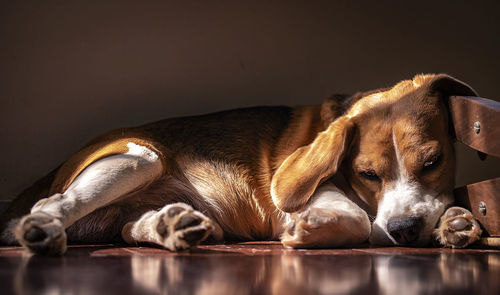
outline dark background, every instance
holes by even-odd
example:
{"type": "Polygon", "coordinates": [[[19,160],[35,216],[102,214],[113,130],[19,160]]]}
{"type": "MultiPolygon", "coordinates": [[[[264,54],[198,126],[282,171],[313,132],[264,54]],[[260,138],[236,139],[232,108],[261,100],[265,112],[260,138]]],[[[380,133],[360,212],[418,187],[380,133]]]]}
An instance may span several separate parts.
{"type": "MultiPolygon", "coordinates": [[[[416,73],[441,72],[448,73],[470,84],[484,97],[496,99],[500,97],[500,11],[494,1],[308,1],[3,1],[0,5],[0,155],[0,199],[10,199],[24,187],[59,164],[95,135],[117,127],[135,125],[173,116],[191,115],[244,106],[287,104],[316,104],[332,93],[348,93],[391,85],[402,79],[412,78],[416,73]]],[[[499,174],[499,161],[473,166],[474,155],[460,147],[458,184],[499,174]]]]}

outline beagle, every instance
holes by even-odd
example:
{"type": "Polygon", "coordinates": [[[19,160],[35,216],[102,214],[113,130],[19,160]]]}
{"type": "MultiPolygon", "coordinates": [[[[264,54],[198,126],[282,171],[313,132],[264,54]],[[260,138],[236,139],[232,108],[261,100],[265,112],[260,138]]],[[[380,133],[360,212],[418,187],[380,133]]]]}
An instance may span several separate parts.
{"type": "Polygon", "coordinates": [[[75,243],[122,241],[131,244],[143,242],[156,244],[173,251],[191,248],[204,241],[280,239],[284,246],[293,248],[342,247],[356,244],[426,246],[433,240],[446,247],[464,247],[479,239],[481,228],[468,210],[452,206],[455,162],[446,103],[448,95],[478,95],[469,85],[447,75],[418,75],[389,88],[356,94],[352,96],[336,95],[317,106],[287,107],[260,107],[234,110],[193,117],[169,119],[137,127],[116,130],[96,138],[57,169],[26,190],[14,201],[1,220],[1,242],[9,244],[19,243],[33,252],[43,254],[64,254],[67,241],[75,243]]]}

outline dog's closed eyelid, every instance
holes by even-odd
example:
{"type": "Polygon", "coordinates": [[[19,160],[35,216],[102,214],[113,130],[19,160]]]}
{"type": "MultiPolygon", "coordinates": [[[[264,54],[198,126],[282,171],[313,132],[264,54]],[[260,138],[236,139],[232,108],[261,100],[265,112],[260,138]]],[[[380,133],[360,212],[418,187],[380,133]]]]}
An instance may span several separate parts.
{"type": "Polygon", "coordinates": [[[442,155],[443,154],[439,153],[435,155],[426,160],[423,164],[422,172],[424,172],[424,173],[432,170],[438,166],[441,163],[442,155]]]}
{"type": "Polygon", "coordinates": [[[360,175],[366,179],[370,180],[371,181],[375,181],[380,182],[381,180],[380,178],[374,170],[363,170],[359,172],[358,171],[359,175],[360,175]]]}

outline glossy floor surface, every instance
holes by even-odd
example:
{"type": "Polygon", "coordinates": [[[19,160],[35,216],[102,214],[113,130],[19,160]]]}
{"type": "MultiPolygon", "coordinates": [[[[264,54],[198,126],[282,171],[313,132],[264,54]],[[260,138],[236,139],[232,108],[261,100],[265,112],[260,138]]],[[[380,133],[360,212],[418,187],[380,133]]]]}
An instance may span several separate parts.
{"type": "Polygon", "coordinates": [[[0,248],[0,294],[224,294],[441,294],[500,294],[500,250],[472,250],[389,248],[379,248],[324,250],[289,250],[274,242],[202,246],[189,253],[173,253],[156,248],[107,245],[70,247],[65,257],[51,257],[31,256],[19,247],[0,248]]]}

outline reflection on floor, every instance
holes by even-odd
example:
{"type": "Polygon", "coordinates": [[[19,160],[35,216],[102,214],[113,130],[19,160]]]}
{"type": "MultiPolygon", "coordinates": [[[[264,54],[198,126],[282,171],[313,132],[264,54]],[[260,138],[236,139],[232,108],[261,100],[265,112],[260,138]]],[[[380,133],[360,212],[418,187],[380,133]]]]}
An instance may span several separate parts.
{"type": "Polygon", "coordinates": [[[0,248],[0,294],[229,294],[430,294],[500,294],[500,250],[460,250],[438,249],[386,248],[323,250],[284,250],[279,243],[271,242],[202,246],[189,253],[172,253],[158,248],[136,247],[125,247],[113,245],[87,246],[72,246],[64,257],[49,257],[31,256],[19,247],[0,248]]]}

